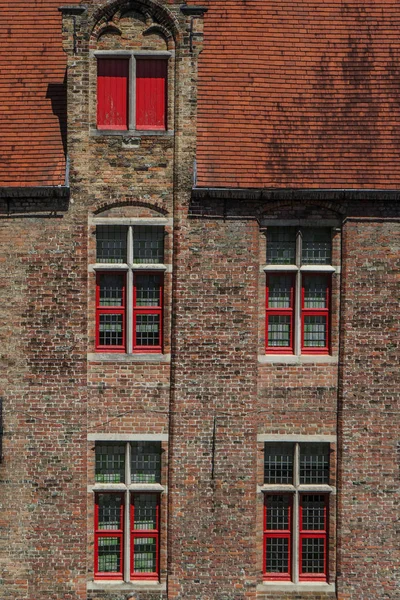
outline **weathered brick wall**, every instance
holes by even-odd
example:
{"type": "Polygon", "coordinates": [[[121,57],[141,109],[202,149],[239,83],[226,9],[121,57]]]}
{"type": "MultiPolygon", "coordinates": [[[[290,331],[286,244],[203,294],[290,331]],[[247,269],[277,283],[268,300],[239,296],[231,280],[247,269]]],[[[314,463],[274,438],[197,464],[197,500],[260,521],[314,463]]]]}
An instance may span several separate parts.
{"type": "Polygon", "coordinates": [[[85,228],[79,225],[76,215],[59,213],[58,217],[48,211],[42,211],[37,200],[30,201],[31,213],[29,219],[15,199],[10,204],[11,211],[23,212],[18,216],[6,215],[7,206],[2,205],[0,253],[4,267],[1,290],[2,316],[3,375],[1,385],[4,398],[4,459],[0,467],[2,486],[2,524],[7,542],[2,549],[2,578],[1,597],[5,600],[32,598],[84,598],[86,543],[81,533],[86,521],[84,496],[86,457],[83,451],[86,434],[86,364],[85,357],[86,335],[86,257],[85,228]]]}
{"type": "Polygon", "coordinates": [[[339,433],[341,442],[341,451],[339,465],[339,505],[338,586],[340,599],[398,598],[399,571],[398,527],[399,509],[399,459],[398,454],[399,432],[399,308],[400,226],[399,219],[376,220],[372,218],[350,220],[344,225],[343,305],[341,381],[339,433]]]}

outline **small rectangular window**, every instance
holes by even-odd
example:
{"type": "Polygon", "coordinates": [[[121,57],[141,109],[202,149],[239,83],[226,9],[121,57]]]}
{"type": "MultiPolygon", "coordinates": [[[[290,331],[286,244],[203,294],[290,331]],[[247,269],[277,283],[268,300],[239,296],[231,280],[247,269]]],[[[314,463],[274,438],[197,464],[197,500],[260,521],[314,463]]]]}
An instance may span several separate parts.
{"type": "Polygon", "coordinates": [[[264,514],[264,579],[280,581],[328,581],[328,517],[329,495],[326,490],[329,483],[329,457],[330,447],[328,443],[310,442],[301,443],[281,442],[270,442],[265,444],[264,453],[265,483],[264,514]],[[293,552],[294,547],[298,549],[297,553],[293,552]],[[299,560],[293,560],[296,554],[299,560]]]}
{"type": "Polygon", "coordinates": [[[266,312],[265,351],[269,354],[330,354],[331,303],[331,286],[333,269],[330,265],[332,258],[331,228],[322,227],[268,227],[266,234],[266,312]]]}
{"type": "Polygon", "coordinates": [[[163,58],[140,58],[136,57],[136,128],[139,130],[166,130],[167,80],[167,60],[163,58]]]}
{"type": "Polygon", "coordinates": [[[132,442],[131,465],[131,474],[133,483],[160,483],[161,471],[161,446],[160,442],[132,442]]]}
{"type": "Polygon", "coordinates": [[[300,494],[300,516],[299,520],[300,526],[300,581],[305,580],[316,580],[320,579],[326,582],[327,574],[327,539],[328,535],[327,526],[327,496],[322,494],[300,494]]]}
{"type": "Polygon", "coordinates": [[[152,485],[161,484],[161,441],[134,441],[125,443],[117,442],[95,442],[95,483],[102,491],[95,491],[94,554],[95,579],[144,580],[158,580],[160,573],[159,559],[160,549],[160,492],[148,489],[152,485]],[[115,484],[119,484],[119,489],[115,492],[115,484]],[[141,490],[141,483],[145,489],[141,490]]]}
{"type": "Polygon", "coordinates": [[[163,341],[163,316],[164,264],[164,227],[141,225],[128,226],[118,225],[97,225],[96,230],[96,262],[104,265],[97,271],[96,280],[96,350],[112,352],[161,353],[163,341]],[[159,265],[148,270],[138,265],[159,265]],[[122,265],[118,272],[113,265],[118,263],[122,265]]]}
{"type": "Polygon", "coordinates": [[[132,550],[131,573],[132,579],[154,579],[158,577],[159,566],[159,494],[143,493],[134,493],[131,505],[131,523],[133,527],[131,531],[131,546],[132,550]]]}
{"type": "Polygon", "coordinates": [[[129,59],[123,58],[110,58],[99,58],[97,61],[97,125],[98,129],[109,130],[128,130],[128,99],[129,77],[129,59]]]}
{"type": "Polygon", "coordinates": [[[278,274],[267,274],[266,307],[267,349],[271,352],[293,353],[293,332],[294,310],[294,296],[295,280],[293,276],[289,274],[278,273],[278,274]]]}
{"type": "Polygon", "coordinates": [[[125,444],[110,442],[108,443],[97,443],[95,449],[95,457],[96,461],[95,468],[95,481],[102,483],[121,483],[125,482],[125,444]]]}
{"type": "Polygon", "coordinates": [[[276,580],[291,580],[291,531],[292,521],[291,517],[292,505],[292,499],[290,495],[272,494],[265,497],[265,510],[264,553],[265,565],[264,569],[266,578],[276,580]]]}
{"type": "Polygon", "coordinates": [[[123,573],[123,523],[124,505],[123,494],[113,493],[97,493],[95,496],[95,577],[106,579],[122,579],[123,573]]]}
{"type": "Polygon", "coordinates": [[[99,263],[127,263],[127,239],[128,227],[124,226],[96,226],[96,261],[99,263]]]}

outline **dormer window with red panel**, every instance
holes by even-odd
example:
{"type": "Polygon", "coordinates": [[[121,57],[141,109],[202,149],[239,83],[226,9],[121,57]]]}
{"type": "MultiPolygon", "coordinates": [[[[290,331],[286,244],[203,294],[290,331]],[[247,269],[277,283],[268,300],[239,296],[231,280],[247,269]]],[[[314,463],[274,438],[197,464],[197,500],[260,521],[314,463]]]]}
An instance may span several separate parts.
{"type": "Polygon", "coordinates": [[[97,129],[119,131],[127,130],[144,131],[165,131],[167,127],[168,55],[151,54],[137,55],[128,52],[123,56],[111,54],[97,56],[97,129]]]}

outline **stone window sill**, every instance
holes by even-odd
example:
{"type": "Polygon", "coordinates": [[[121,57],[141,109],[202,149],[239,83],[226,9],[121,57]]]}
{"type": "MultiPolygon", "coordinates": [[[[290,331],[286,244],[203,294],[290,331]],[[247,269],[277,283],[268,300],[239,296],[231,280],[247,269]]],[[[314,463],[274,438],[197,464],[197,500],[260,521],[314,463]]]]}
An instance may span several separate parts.
{"type": "Polygon", "coordinates": [[[88,362],[92,363],[105,362],[134,363],[171,363],[171,354],[155,354],[157,353],[140,354],[107,353],[99,352],[97,353],[88,353],[87,358],[88,362]]]}
{"type": "Polygon", "coordinates": [[[303,355],[281,354],[258,354],[258,362],[261,364],[277,363],[284,364],[308,364],[312,363],[325,364],[338,364],[338,356],[334,356],[325,354],[316,355],[318,354],[303,355]]]}
{"type": "Polygon", "coordinates": [[[335,595],[335,585],[326,583],[314,582],[303,582],[299,583],[285,582],[268,582],[270,581],[257,585],[257,592],[270,592],[274,591],[279,592],[294,592],[298,594],[305,592],[330,593],[335,595]]]}
{"type": "Polygon", "coordinates": [[[124,592],[144,591],[161,592],[166,591],[166,584],[155,581],[126,582],[118,581],[97,581],[93,581],[87,582],[87,591],[109,591],[113,593],[124,592]]]}

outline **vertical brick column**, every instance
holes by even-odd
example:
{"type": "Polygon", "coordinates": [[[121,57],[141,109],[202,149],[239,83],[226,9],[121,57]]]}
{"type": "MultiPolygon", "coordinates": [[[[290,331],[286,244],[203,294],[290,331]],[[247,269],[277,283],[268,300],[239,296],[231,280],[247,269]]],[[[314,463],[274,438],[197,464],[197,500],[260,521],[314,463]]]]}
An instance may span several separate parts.
{"type": "Polygon", "coordinates": [[[349,219],[343,228],[344,244],[342,309],[341,404],[339,427],[340,456],[339,471],[339,501],[338,596],[341,600],[357,598],[397,598],[398,535],[395,524],[398,519],[399,488],[398,484],[399,462],[398,448],[399,436],[399,323],[398,319],[399,289],[400,226],[397,219],[349,219]]]}
{"type": "Polygon", "coordinates": [[[185,221],[185,235],[180,239],[179,268],[180,275],[175,308],[175,347],[173,393],[171,409],[171,464],[170,485],[171,509],[169,519],[170,553],[171,572],[169,597],[182,599],[255,598],[255,490],[256,426],[255,417],[257,379],[256,374],[256,327],[258,226],[251,222],[205,221],[201,220],[185,221]]]}

